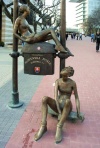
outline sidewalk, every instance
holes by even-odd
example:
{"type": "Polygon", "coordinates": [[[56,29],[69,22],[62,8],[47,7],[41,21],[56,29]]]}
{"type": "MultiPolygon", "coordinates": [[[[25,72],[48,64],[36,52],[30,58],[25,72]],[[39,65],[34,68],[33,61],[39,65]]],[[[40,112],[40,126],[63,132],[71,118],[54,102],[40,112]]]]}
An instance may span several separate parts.
{"type": "MultiPolygon", "coordinates": [[[[55,80],[59,77],[59,60],[60,59],[56,58],[55,65],[55,74],[51,76],[47,76],[35,78],[35,83],[34,80],[34,76],[30,77],[31,76],[23,74],[22,69],[19,73],[19,77],[20,81],[19,82],[21,86],[19,89],[20,99],[27,103],[22,107],[17,109],[11,109],[7,108],[7,104],[10,100],[11,95],[11,91],[7,91],[6,97],[5,96],[4,98],[5,92],[3,88],[3,94],[0,98],[2,101],[6,98],[5,101],[5,105],[2,104],[6,111],[9,112],[10,117],[8,118],[9,123],[13,118],[13,124],[16,116],[21,112],[21,116],[17,119],[16,128],[12,129],[12,135],[5,147],[8,148],[54,148],[58,147],[63,148],[67,147],[70,148],[99,148],[100,146],[100,111],[99,113],[100,95],[99,91],[100,85],[100,78],[99,80],[100,74],[100,52],[97,53],[95,50],[95,43],[90,43],[90,38],[86,37],[82,41],[72,40],[68,39],[67,46],[75,56],[70,58],[66,59],[66,66],[71,66],[75,69],[75,73],[72,79],[76,81],[81,105],[81,110],[85,115],[85,119],[83,123],[78,122],[74,124],[68,121],[64,124],[63,131],[63,141],[59,144],[55,144],[54,141],[55,133],[56,129],[57,119],[48,115],[48,131],[39,141],[35,142],[33,139],[35,133],[38,129],[41,121],[41,101],[43,96],[48,96],[53,97],[54,93],[54,89],[53,84],[55,80]],[[33,86],[37,81],[37,85],[35,87],[33,86]],[[27,83],[27,89],[25,88],[27,83]],[[28,102],[27,100],[28,97],[28,102]]],[[[73,111],[75,110],[75,106],[74,95],[71,99],[74,105],[73,111]]],[[[12,126],[10,123],[9,128],[5,130],[5,135],[12,126]]],[[[6,142],[2,139],[0,145],[3,144],[0,148],[4,148],[3,142],[6,142]]],[[[7,83],[4,84],[5,88],[7,89],[7,83]]],[[[1,116],[4,112],[0,112],[1,116]]],[[[23,66],[22,64],[21,62],[21,66],[23,66]]],[[[9,89],[11,89],[10,87],[9,85],[9,89]]]]}
{"type": "Polygon", "coordinates": [[[18,77],[19,83],[18,81],[19,95],[19,100],[24,102],[23,106],[20,108],[12,109],[8,107],[8,102],[12,100],[12,58],[8,55],[13,51],[8,48],[0,47],[0,148],[4,148],[12,134],[18,123],[26,108],[37,89],[39,84],[41,81],[43,77],[44,76],[36,77],[38,76],[33,76],[24,74],[23,69],[23,58],[21,57],[19,57],[18,70],[18,77]]]}

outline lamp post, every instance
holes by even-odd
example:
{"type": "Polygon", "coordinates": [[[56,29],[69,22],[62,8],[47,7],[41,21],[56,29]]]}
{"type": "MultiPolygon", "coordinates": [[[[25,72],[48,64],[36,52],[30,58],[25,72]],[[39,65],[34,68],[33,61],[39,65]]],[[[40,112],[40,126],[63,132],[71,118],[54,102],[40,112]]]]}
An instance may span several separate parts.
{"type": "MultiPolygon", "coordinates": [[[[13,34],[13,52],[10,54],[12,58],[12,99],[9,103],[8,106],[12,108],[17,108],[23,105],[23,102],[19,102],[19,98],[18,85],[18,59],[19,55],[18,48],[18,40],[13,34]]],[[[18,16],[18,0],[14,0],[13,3],[14,7],[13,12],[13,24],[18,16]]]]}
{"type": "MultiPolygon", "coordinates": [[[[66,32],[66,0],[61,0],[61,24],[60,28],[61,26],[60,31],[60,41],[63,47],[65,48],[66,46],[65,34],[66,32]]],[[[61,59],[63,58],[60,58],[60,72],[65,66],[65,58],[61,59]]]]}
{"type": "Polygon", "coordinates": [[[0,3],[0,43],[2,40],[2,5],[0,3]]]}

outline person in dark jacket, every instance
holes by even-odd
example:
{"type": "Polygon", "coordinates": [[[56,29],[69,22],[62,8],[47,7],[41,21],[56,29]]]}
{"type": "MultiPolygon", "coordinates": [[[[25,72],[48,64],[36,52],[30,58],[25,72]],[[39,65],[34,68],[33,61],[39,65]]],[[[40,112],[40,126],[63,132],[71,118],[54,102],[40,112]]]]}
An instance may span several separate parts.
{"type": "Polygon", "coordinates": [[[100,47],[100,32],[98,31],[97,30],[96,37],[96,52],[98,52],[100,47]]]}
{"type": "Polygon", "coordinates": [[[68,38],[68,33],[66,33],[66,41],[68,38]]]}

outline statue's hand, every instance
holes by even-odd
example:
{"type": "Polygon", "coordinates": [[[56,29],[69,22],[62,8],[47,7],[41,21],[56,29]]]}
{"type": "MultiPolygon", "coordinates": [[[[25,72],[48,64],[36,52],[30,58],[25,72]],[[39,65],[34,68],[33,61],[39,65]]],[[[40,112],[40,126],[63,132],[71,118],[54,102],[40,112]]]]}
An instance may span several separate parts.
{"type": "Polygon", "coordinates": [[[27,39],[28,37],[24,35],[22,35],[23,40],[24,39],[27,39]]]}
{"type": "Polygon", "coordinates": [[[26,36],[22,35],[21,38],[22,41],[26,42],[26,38],[27,40],[26,36]]]}
{"type": "Polygon", "coordinates": [[[85,116],[79,113],[77,113],[77,117],[79,118],[79,121],[80,119],[83,123],[84,117],[85,116]]]}
{"type": "Polygon", "coordinates": [[[28,38],[25,40],[26,42],[30,41],[30,38],[28,38]]]}
{"type": "Polygon", "coordinates": [[[61,113],[59,113],[58,116],[58,122],[61,118],[61,113]]]}
{"type": "Polygon", "coordinates": [[[25,42],[27,42],[27,43],[31,41],[31,38],[27,38],[26,40],[25,38],[25,42]]]}

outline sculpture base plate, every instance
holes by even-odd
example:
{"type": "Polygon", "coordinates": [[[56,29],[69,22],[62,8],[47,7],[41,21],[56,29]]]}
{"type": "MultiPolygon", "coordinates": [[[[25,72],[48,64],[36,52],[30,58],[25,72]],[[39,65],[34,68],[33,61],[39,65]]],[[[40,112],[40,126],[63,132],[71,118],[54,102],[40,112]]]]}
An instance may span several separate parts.
{"type": "MultiPolygon", "coordinates": [[[[81,112],[80,114],[83,118],[82,120],[77,117],[77,112],[73,111],[71,111],[70,114],[69,114],[67,119],[73,122],[73,123],[79,120],[81,120],[81,122],[83,122],[85,118],[84,119],[84,114],[81,112]]],[[[53,116],[57,116],[59,115],[48,106],[48,113],[52,115],[53,116]]]]}
{"type": "Polygon", "coordinates": [[[18,102],[20,103],[14,104],[11,100],[8,104],[9,107],[12,108],[18,108],[22,106],[23,104],[23,102],[18,102]]]}

